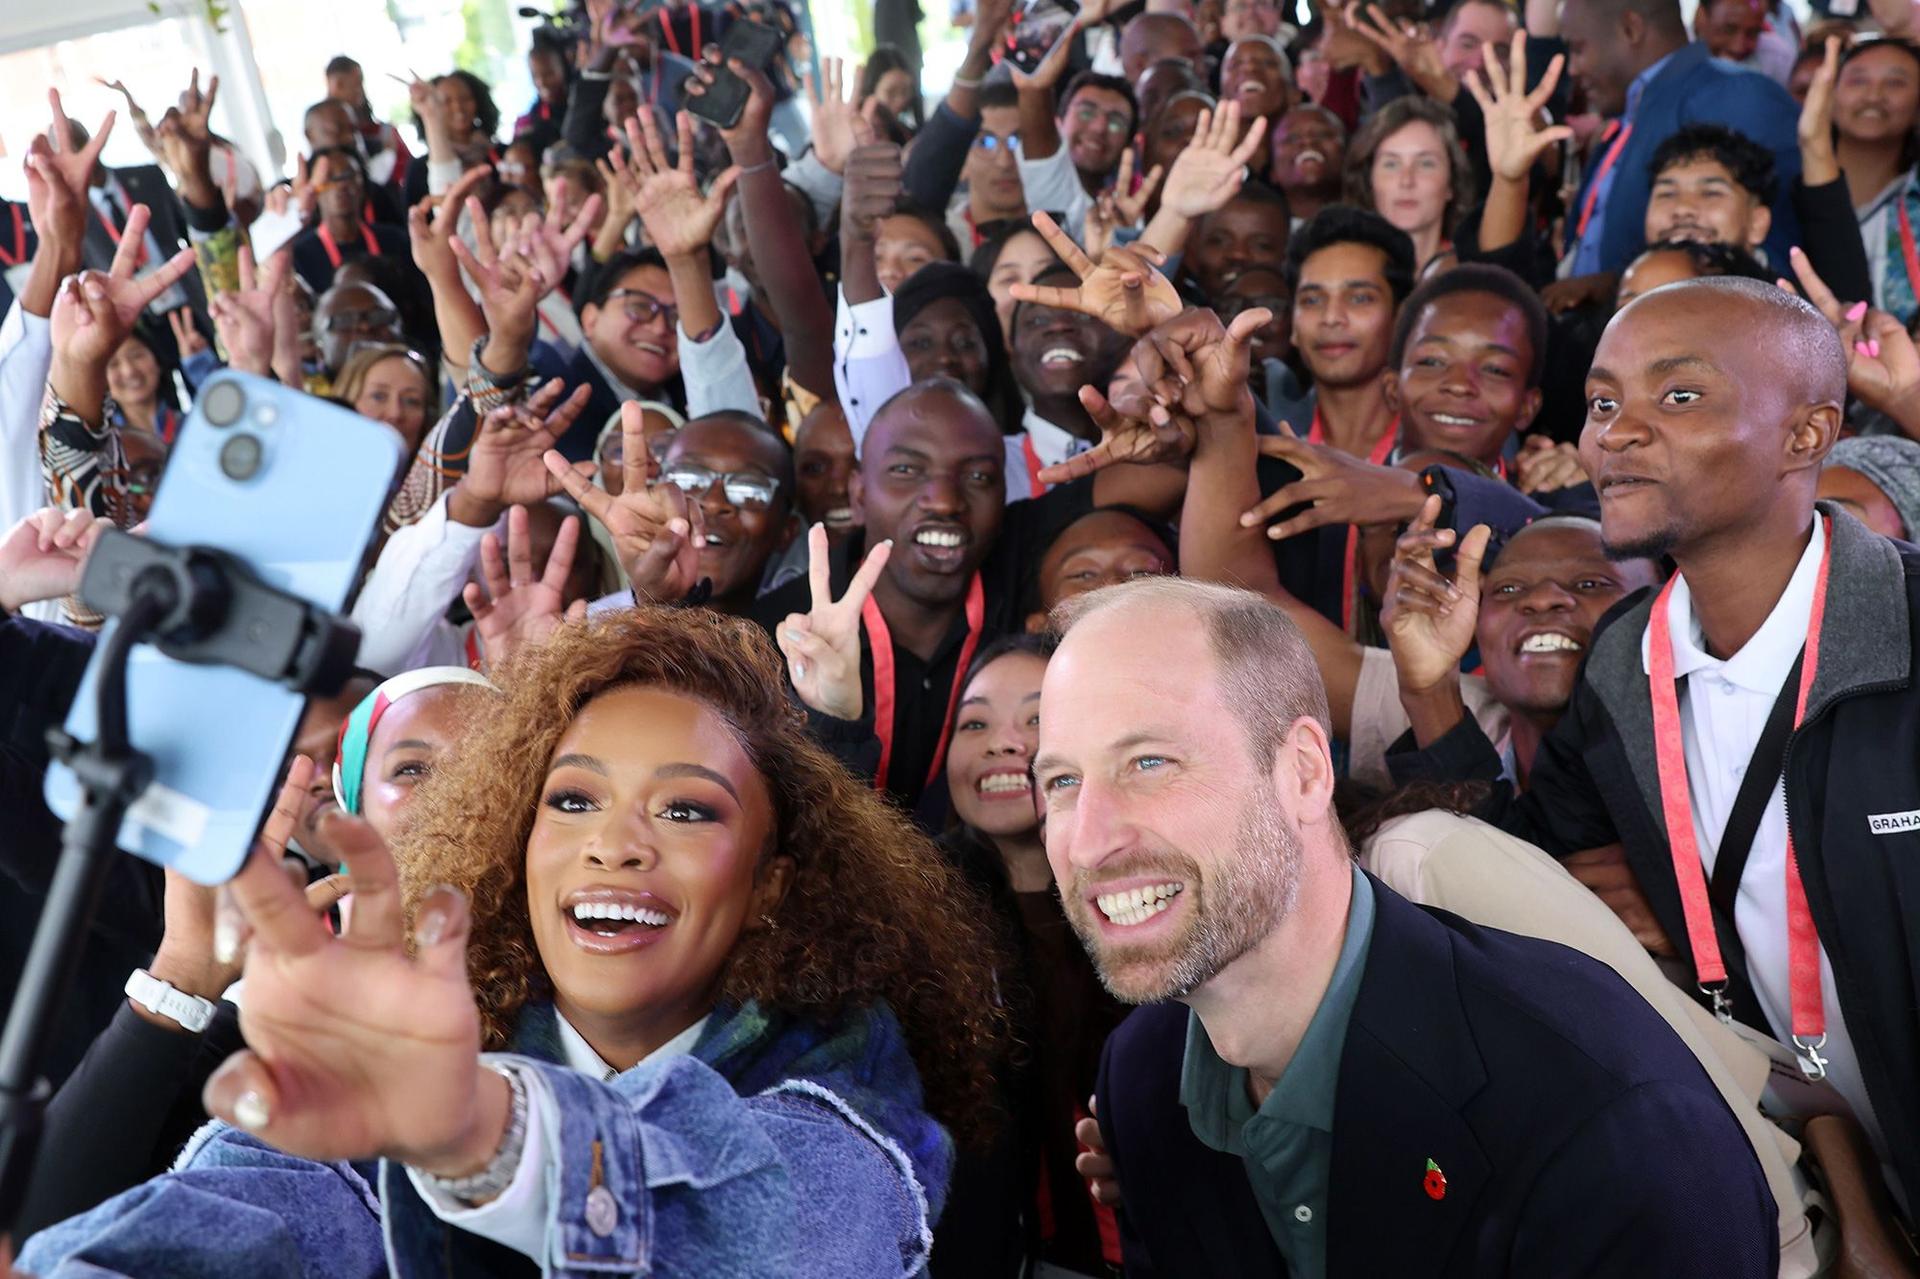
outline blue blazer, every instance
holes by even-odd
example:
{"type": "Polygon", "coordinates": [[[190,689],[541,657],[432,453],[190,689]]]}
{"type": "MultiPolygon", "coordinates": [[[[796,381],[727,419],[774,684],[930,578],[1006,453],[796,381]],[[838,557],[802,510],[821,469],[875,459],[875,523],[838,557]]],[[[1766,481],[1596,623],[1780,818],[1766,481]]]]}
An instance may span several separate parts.
{"type": "MultiPolygon", "coordinates": [[[[1336,1085],[1326,1267],[1329,1277],[1428,1276],[1714,1275],[1718,1279],[1766,1279],[1777,1272],[1778,1230],[1775,1203],[1744,1133],[1693,1055],[1630,986],[1602,964],[1565,946],[1487,929],[1404,900],[1375,880],[1376,923],[1336,1085]],[[1445,1174],[1444,1194],[1434,1199],[1424,1183],[1429,1159],[1445,1174]]],[[[1097,1090],[1097,1113],[1122,1186],[1121,1230],[1127,1275],[1254,1279],[1287,1273],[1251,1190],[1245,1163],[1200,1143],[1178,1098],[1188,1008],[1170,1003],[1140,1007],[1108,1039],[1097,1090]]]]}
{"type": "MultiPolygon", "coordinates": [[[[1748,136],[1774,154],[1777,182],[1772,228],[1764,244],[1770,261],[1785,264],[1789,247],[1799,242],[1799,228],[1790,197],[1791,186],[1802,169],[1796,134],[1799,109],[1785,89],[1764,74],[1712,58],[1702,43],[1690,43],[1677,51],[1645,91],[1635,117],[1633,134],[1616,162],[1618,174],[1609,193],[1602,233],[1601,270],[1621,272],[1645,246],[1644,221],[1652,183],[1650,164],[1657,147],[1684,125],[1707,122],[1723,124],[1748,136]]],[[[1599,167],[1591,164],[1574,208],[1581,209],[1599,167]]]]}

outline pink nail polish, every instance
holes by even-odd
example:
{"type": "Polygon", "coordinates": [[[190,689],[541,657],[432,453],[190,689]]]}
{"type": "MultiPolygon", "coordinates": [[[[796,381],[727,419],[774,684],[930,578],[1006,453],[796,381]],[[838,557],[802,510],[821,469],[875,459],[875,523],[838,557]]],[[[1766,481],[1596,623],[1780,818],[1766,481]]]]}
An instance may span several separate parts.
{"type": "Polygon", "coordinates": [[[1881,353],[1880,343],[1875,339],[1871,339],[1867,342],[1869,355],[1874,358],[1878,358],[1881,353]]]}
{"type": "Polygon", "coordinates": [[[1864,341],[1857,341],[1854,345],[1855,352],[1862,356],[1870,357],[1871,353],[1868,344],[1864,341]]]}
{"type": "Polygon", "coordinates": [[[1868,309],[1868,304],[1865,300],[1854,304],[1845,314],[1847,321],[1857,323],[1864,317],[1868,309]]]}

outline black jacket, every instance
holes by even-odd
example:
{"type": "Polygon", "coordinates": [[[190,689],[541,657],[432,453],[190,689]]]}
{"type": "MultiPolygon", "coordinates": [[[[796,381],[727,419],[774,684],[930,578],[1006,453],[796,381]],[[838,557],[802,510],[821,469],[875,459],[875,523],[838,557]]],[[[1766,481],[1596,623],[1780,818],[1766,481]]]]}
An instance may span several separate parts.
{"type": "MultiPolygon", "coordinates": [[[[1327,1274],[1332,1277],[1669,1275],[1774,1276],[1778,1262],[1776,1206],[1745,1135],[1692,1054],[1630,987],[1605,966],[1564,946],[1478,927],[1444,912],[1416,907],[1374,880],[1376,923],[1339,1066],[1328,1199],[1327,1274]],[[1423,1181],[1430,1160],[1444,1174],[1444,1193],[1436,1200],[1423,1181]]],[[[1140,1008],[1107,1041],[1096,1110],[1123,1188],[1122,1237],[1129,1276],[1260,1278],[1287,1273],[1251,1190],[1245,1163],[1200,1143],[1178,1098],[1189,1010],[1169,1002],[1140,1008]]]]}
{"type": "MultiPolygon", "coordinates": [[[[1819,507],[1835,525],[1824,637],[1804,723],[1787,741],[1786,806],[1805,887],[1868,1092],[1901,1179],[1910,1190],[1920,1184],[1920,822],[1870,824],[1871,816],[1920,812],[1920,697],[1912,680],[1920,645],[1913,619],[1920,610],[1920,548],[1879,537],[1831,503],[1819,507]]],[[[1640,653],[1654,594],[1648,589],[1620,602],[1598,630],[1568,711],[1541,745],[1524,796],[1499,783],[1480,815],[1557,856],[1619,842],[1657,919],[1690,965],[1691,957],[1660,804],[1649,688],[1640,653]]],[[[1397,781],[1497,777],[1498,758],[1470,716],[1453,733],[1418,752],[1407,737],[1387,758],[1397,781]]],[[[1772,1032],[1745,978],[1744,954],[1732,920],[1715,911],[1736,1017],[1772,1032]]]]}

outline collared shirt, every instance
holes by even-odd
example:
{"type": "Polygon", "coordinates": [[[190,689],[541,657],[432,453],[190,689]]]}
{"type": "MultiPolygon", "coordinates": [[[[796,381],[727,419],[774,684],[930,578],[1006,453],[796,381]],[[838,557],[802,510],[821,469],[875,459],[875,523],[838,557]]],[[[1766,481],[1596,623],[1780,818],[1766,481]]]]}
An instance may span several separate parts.
{"type": "MultiPolygon", "coordinates": [[[[1677,578],[1667,604],[1676,680],[1684,678],[1679,703],[1695,834],[1704,867],[1710,876],[1738,792],[1771,710],[1807,638],[1820,560],[1826,543],[1823,517],[1816,514],[1812,535],[1785,590],[1762,625],[1739,651],[1723,661],[1708,653],[1685,577],[1677,578]]],[[[1771,1026],[1783,1032],[1792,1026],[1785,876],[1788,827],[1783,776],[1777,780],[1755,833],[1735,901],[1735,926],[1744,950],[1748,977],[1771,1026]]],[[[1872,1109],[1844,1018],[1824,945],[1820,952],[1820,977],[1826,1021],[1828,1077],[1865,1126],[1884,1163],[1887,1154],[1882,1131],[1872,1109]]],[[[1647,634],[1642,635],[1643,669],[1650,671],[1647,634]]]]}
{"type": "MultiPolygon", "coordinates": [[[[528,1100],[522,1157],[506,1190],[488,1203],[472,1208],[444,1193],[422,1174],[409,1168],[408,1175],[424,1200],[439,1219],[519,1251],[537,1261],[544,1261],[548,1219],[548,1164],[559,1156],[548,1143],[548,1134],[560,1132],[559,1114],[549,1112],[557,1103],[543,1089],[528,1087],[528,1100]]],[[[556,1011],[555,1018],[562,1050],[569,1068],[605,1082],[622,1073],[606,1063],[569,1022],[556,1011]]],[[[691,1053],[711,1015],[702,1018],[644,1058],[636,1065],[691,1053]]]]}
{"type": "Polygon", "coordinates": [[[1028,446],[1032,448],[1033,458],[1042,468],[1058,464],[1090,447],[1089,442],[1046,420],[1029,405],[1024,414],[1021,433],[1006,437],[1006,454],[1007,500],[1012,501],[1039,495],[1045,488],[1036,489],[1029,467],[1028,446]]]}
{"type": "Polygon", "coordinates": [[[586,354],[588,361],[619,399],[623,401],[648,399],[654,397],[631,386],[619,377],[603,360],[590,341],[583,341],[580,349],[586,354]]]}
{"type": "Polygon", "coordinates": [[[1374,893],[1367,878],[1356,866],[1344,942],[1325,993],[1282,1076],[1256,1111],[1250,1100],[1248,1069],[1227,1065],[1215,1051],[1198,1016],[1190,1014],[1180,1091],[1194,1134],[1209,1147],[1243,1158],[1256,1200],[1290,1273],[1300,1279],[1318,1279],[1326,1274],[1327,1227],[1336,1093],[1348,1024],[1362,984],[1375,916],[1374,893]]]}
{"type": "MultiPolygon", "coordinates": [[[[1618,176],[1620,157],[1616,156],[1616,162],[1595,179],[1593,213],[1576,246],[1572,270],[1573,275],[1593,274],[1600,269],[1601,250],[1611,190],[1618,176]]],[[[1627,92],[1624,112],[1619,122],[1622,129],[1631,129],[1638,106],[1646,90],[1674,55],[1670,53],[1642,71],[1630,84],[1627,92]]],[[[1601,148],[1599,154],[1604,157],[1611,146],[1601,148]]],[[[1633,216],[1642,216],[1642,210],[1632,210],[1633,216]]]]}

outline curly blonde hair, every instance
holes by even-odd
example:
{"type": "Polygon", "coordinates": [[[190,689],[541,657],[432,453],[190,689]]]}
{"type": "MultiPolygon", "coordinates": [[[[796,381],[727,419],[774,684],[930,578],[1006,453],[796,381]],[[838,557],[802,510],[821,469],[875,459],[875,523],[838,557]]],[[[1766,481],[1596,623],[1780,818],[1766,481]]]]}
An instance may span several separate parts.
{"type": "Polygon", "coordinates": [[[534,941],[527,898],[526,851],[549,761],[566,728],[589,701],[610,689],[641,684],[695,698],[726,719],[768,787],[776,820],[770,849],[794,859],[792,884],[778,912],[794,925],[741,934],[723,975],[721,997],[824,1020],[885,999],[901,1022],[933,1115],[962,1138],[979,1138],[994,1122],[992,1063],[1006,1035],[1005,1013],[992,1001],[994,952],[964,879],[896,808],[848,773],[807,735],[803,714],[787,696],[780,658],[757,625],[702,609],[644,609],[564,629],[511,663],[499,678],[504,696],[418,792],[395,850],[409,917],[430,887],[447,883],[465,890],[473,907],[468,963],[489,1051],[506,1048],[523,1006],[552,992],[534,941]]]}

